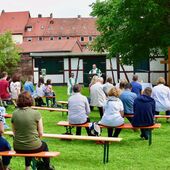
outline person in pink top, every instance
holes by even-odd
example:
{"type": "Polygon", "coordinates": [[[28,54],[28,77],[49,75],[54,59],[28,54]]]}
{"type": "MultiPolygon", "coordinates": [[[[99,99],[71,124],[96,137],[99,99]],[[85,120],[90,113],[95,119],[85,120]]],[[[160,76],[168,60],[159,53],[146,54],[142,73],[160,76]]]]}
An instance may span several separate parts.
{"type": "Polygon", "coordinates": [[[9,100],[10,99],[9,88],[9,82],[7,80],[8,75],[7,72],[2,72],[2,79],[0,81],[0,90],[1,88],[0,93],[0,98],[3,100],[9,100]]]}

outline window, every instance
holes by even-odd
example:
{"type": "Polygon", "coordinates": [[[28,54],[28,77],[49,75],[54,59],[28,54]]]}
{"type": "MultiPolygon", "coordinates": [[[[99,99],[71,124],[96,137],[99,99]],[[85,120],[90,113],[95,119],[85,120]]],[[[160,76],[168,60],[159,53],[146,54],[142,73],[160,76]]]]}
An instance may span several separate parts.
{"type": "Polygon", "coordinates": [[[146,60],[142,59],[144,60],[140,61],[140,63],[134,64],[134,72],[142,72],[149,71],[149,59],[144,59],[146,60]]]}
{"type": "Polygon", "coordinates": [[[42,59],[44,58],[40,59],[36,58],[35,61],[35,67],[38,67],[40,69],[46,69],[46,74],[63,74],[64,66],[64,60],[63,58],[51,59],[42,59]]]}
{"type": "Polygon", "coordinates": [[[32,41],[32,39],[33,38],[29,37],[28,36],[27,41],[32,41]]]}
{"type": "Polygon", "coordinates": [[[89,36],[89,41],[92,41],[93,39],[93,37],[91,36],[89,36]]]}
{"type": "Polygon", "coordinates": [[[54,40],[54,37],[50,37],[50,40],[54,40]]]}
{"type": "Polygon", "coordinates": [[[80,41],[84,41],[84,37],[80,37],[80,41]]]}
{"type": "Polygon", "coordinates": [[[60,36],[59,35],[58,40],[61,40],[63,38],[60,36]]]}
{"type": "Polygon", "coordinates": [[[26,26],[25,30],[26,28],[26,31],[31,32],[32,30],[32,26],[30,25],[31,26],[26,26]]]}
{"type": "Polygon", "coordinates": [[[70,39],[70,37],[66,37],[66,39],[70,39]]]}
{"type": "Polygon", "coordinates": [[[41,41],[43,40],[43,37],[38,37],[38,40],[41,41]]]}

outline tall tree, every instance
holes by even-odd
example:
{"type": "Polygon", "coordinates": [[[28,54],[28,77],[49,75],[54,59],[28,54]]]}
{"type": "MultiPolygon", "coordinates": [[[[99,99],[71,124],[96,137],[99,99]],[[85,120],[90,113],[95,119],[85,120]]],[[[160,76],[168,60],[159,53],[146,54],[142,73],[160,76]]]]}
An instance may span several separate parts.
{"type": "Polygon", "coordinates": [[[97,2],[92,4],[92,11],[91,15],[97,18],[97,29],[100,31],[101,35],[96,38],[93,44],[93,49],[100,52],[103,51],[108,51],[110,56],[113,57],[117,55],[117,54],[121,55],[121,59],[123,63],[128,64],[132,64],[139,63],[143,59],[149,59],[150,55],[153,58],[161,53],[165,56],[167,56],[167,49],[170,44],[170,0],[109,0],[101,1],[97,0],[97,2]]]}
{"type": "Polygon", "coordinates": [[[20,60],[19,50],[14,42],[13,42],[11,33],[9,32],[7,32],[1,35],[0,36],[0,69],[1,73],[3,71],[7,71],[8,73],[12,73],[16,68],[18,64],[18,63],[20,60]]]}

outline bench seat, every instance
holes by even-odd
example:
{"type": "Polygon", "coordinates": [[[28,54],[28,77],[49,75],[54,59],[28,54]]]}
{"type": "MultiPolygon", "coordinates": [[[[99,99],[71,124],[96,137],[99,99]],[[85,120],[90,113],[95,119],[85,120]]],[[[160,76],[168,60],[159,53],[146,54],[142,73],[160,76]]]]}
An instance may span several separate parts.
{"type": "Polygon", "coordinates": [[[47,151],[45,152],[31,153],[32,154],[24,153],[20,154],[22,153],[16,153],[16,152],[12,150],[10,151],[4,151],[0,152],[0,156],[4,156],[19,157],[33,157],[31,166],[32,170],[36,170],[36,164],[37,160],[34,158],[47,158],[56,157],[60,155],[60,152],[51,152],[47,151]]]}
{"type": "Polygon", "coordinates": [[[50,111],[63,112],[68,112],[68,109],[57,108],[43,107],[35,106],[31,106],[32,109],[39,110],[45,110],[50,111]]]}
{"type": "MultiPolygon", "coordinates": [[[[162,125],[157,123],[151,126],[134,127],[129,123],[127,123],[120,126],[115,127],[117,128],[124,129],[148,129],[149,133],[148,136],[149,134],[149,139],[148,141],[150,146],[152,143],[152,130],[156,128],[160,128],[161,126],[162,125]]],[[[61,121],[57,123],[58,126],[62,126],[66,127],[66,132],[67,134],[71,134],[71,131],[72,127],[89,127],[90,123],[80,124],[69,124],[69,122],[67,121],[61,121]]],[[[99,124],[100,128],[109,128],[108,126],[100,125],[99,124]]]]}
{"type": "MultiPolygon", "coordinates": [[[[44,133],[42,137],[45,138],[49,138],[64,139],[69,139],[73,140],[71,139],[78,140],[83,140],[98,141],[102,141],[104,146],[103,162],[104,164],[108,162],[109,160],[109,142],[119,142],[123,139],[121,138],[109,137],[105,137],[89,136],[85,136],[73,135],[57,134],[50,134],[44,133]]],[[[13,135],[13,132],[11,131],[7,131],[3,133],[6,135],[13,135]]]]}

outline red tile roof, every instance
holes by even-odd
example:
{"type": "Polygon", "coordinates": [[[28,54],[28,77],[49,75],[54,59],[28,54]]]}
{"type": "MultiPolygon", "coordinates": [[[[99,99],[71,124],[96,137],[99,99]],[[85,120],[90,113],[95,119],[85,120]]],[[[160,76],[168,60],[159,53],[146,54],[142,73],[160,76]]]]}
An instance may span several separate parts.
{"type": "Polygon", "coordinates": [[[96,28],[96,19],[94,18],[55,18],[50,20],[47,28],[44,34],[46,36],[81,36],[95,36],[99,35],[99,33],[96,28]]]}
{"type": "Polygon", "coordinates": [[[28,42],[24,42],[20,45],[19,46],[21,49],[22,53],[39,52],[82,52],[82,49],[80,44],[79,41],[73,40],[62,40],[54,41],[50,40],[52,41],[40,41],[28,42]],[[77,48],[73,48],[76,46],[77,46],[77,48]]]}
{"type": "Polygon", "coordinates": [[[0,16],[0,34],[1,34],[7,31],[11,31],[14,34],[20,34],[24,33],[25,29],[25,25],[26,25],[30,16],[30,13],[27,11],[23,12],[2,12],[0,16]]]}
{"type": "Polygon", "coordinates": [[[41,18],[30,18],[26,26],[27,27],[33,26],[32,27],[32,31],[30,31],[30,32],[26,30],[24,34],[25,37],[36,36],[43,36],[46,28],[47,28],[48,24],[50,20],[50,17],[43,17],[41,18]]]}

